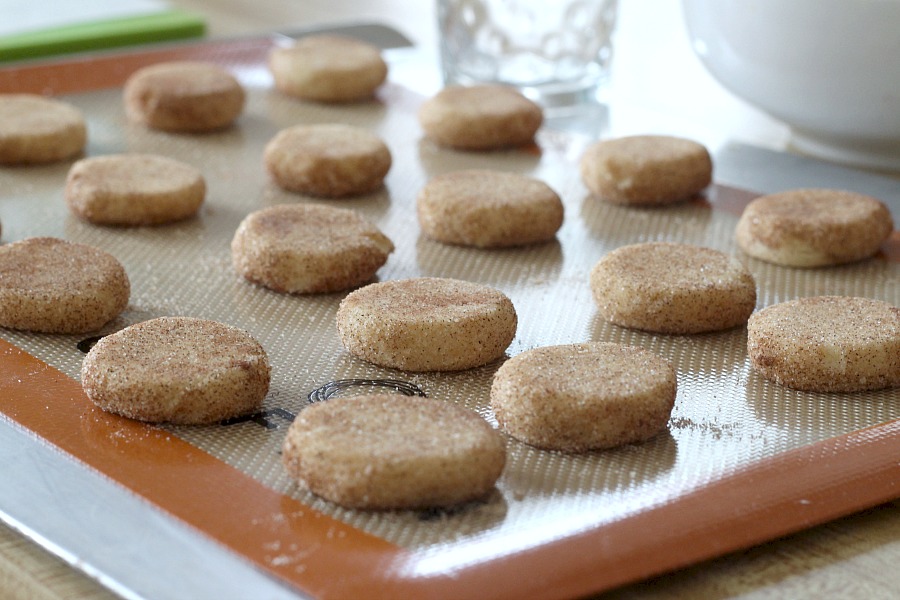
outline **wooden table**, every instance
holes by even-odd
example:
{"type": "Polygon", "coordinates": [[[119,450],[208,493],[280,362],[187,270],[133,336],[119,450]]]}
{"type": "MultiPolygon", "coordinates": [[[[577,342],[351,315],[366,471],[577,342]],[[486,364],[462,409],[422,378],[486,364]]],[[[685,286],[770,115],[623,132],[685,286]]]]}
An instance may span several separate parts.
{"type": "MultiPolygon", "coordinates": [[[[894,502],[735,554],[605,594],[601,598],[684,598],[697,599],[848,598],[873,599],[897,597],[900,586],[900,502],[894,502]]],[[[708,76],[691,52],[676,0],[656,0],[652,2],[624,2],[620,10],[615,69],[610,90],[612,134],[643,130],[693,134],[712,148],[733,139],[781,150],[790,147],[786,128],[729,95],[708,76]]],[[[171,4],[207,15],[210,37],[233,37],[348,22],[375,21],[394,27],[422,48],[434,53],[437,41],[433,3],[402,0],[176,0],[171,4]]],[[[0,598],[105,600],[117,596],[11,529],[0,524],[0,598]]]]}

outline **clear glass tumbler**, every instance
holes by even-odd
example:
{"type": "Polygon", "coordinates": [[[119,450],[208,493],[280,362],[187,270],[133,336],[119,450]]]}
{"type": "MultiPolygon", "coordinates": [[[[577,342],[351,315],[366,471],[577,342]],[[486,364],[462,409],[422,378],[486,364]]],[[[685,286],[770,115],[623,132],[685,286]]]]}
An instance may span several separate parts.
{"type": "Polygon", "coordinates": [[[560,110],[596,102],[608,75],[612,52],[612,35],[617,15],[617,0],[438,0],[438,13],[442,67],[445,84],[501,83],[514,86],[549,110],[560,110]]]}

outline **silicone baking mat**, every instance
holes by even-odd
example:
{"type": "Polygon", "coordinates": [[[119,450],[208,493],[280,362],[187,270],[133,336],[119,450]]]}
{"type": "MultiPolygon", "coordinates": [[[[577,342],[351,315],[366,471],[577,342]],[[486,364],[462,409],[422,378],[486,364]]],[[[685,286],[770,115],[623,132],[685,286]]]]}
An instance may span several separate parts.
{"type": "MultiPolygon", "coordinates": [[[[122,316],[94,335],[62,336],[0,331],[0,425],[24,428],[72,458],[71,470],[95,470],[145,499],[149,510],[165,513],[236,552],[258,568],[302,593],[317,597],[567,597],[595,592],[773,538],[898,496],[900,390],[848,395],[801,393],[764,381],[748,367],[745,328],[694,336],[661,336],[618,328],[597,317],[588,286],[588,272],[602,255],[623,244],[664,239],[712,247],[737,256],[732,230],[752,192],[714,184],[703,197],[664,209],[637,209],[604,204],[590,197],[578,178],[577,161],[590,138],[544,129],[529,148],[475,155],[438,148],[423,138],[415,114],[424,98],[390,81],[372,102],[341,106],[308,105],[273,91],[264,58],[276,39],[185,46],[0,70],[0,90],[60,94],[85,112],[89,128],[88,156],[131,151],[163,154],[198,166],[208,181],[208,197],[197,219],[158,228],[101,228],[70,215],[61,196],[69,164],[0,169],[0,219],[4,243],[41,234],[102,247],[124,263],[132,284],[131,302],[122,316]],[[470,407],[492,422],[487,391],[498,364],[455,374],[412,374],[376,367],[349,356],[340,346],[333,320],[342,294],[288,297],[243,281],[231,268],[229,243],[239,223],[249,212],[279,203],[324,203],[357,210],[391,237],[397,249],[378,275],[381,280],[423,276],[455,277],[495,286],[513,299],[520,325],[509,356],[537,346],[598,340],[640,345],[671,360],[678,371],[679,394],[666,432],[643,444],[577,456],[538,450],[508,439],[508,466],[488,499],[445,511],[368,512],[342,509],[300,490],[284,475],[279,453],[288,423],[325,384],[341,381],[328,392],[368,391],[360,382],[393,380],[417,386],[428,396],[470,407]],[[90,338],[163,314],[215,319],[248,330],[267,348],[274,376],[264,411],[247,419],[205,427],[147,426],[93,409],[76,380],[90,338]],[[514,171],[542,178],[561,194],[567,216],[554,242],[521,248],[485,250],[440,245],[420,235],[414,210],[417,192],[433,175],[471,166],[514,171]],[[295,124],[331,122],[363,126],[382,136],[392,151],[393,165],[382,191],[354,199],[322,200],[284,192],[269,181],[262,166],[262,148],[278,130],[295,124]],[[125,121],[120,85],[138,66],[176,58],[210,59],[231,69],[248,88],[248,106],[235,128],[192,137],[149,131],[125,121]]],[[[824,294],[860,295],[900,303],[897,232],[874,259],[835,269],[795,270],[744,259],[758,282],[758,307],[801,296],[824,294]]]]}

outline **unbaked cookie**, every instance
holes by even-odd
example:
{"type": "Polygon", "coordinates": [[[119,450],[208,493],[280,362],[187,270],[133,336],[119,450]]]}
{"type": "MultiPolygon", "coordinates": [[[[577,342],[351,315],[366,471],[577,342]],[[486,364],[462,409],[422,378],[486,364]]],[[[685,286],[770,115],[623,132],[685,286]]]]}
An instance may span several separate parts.
{"type": "Polygon", "coordinates": [[[748,323],[748,352],[752,367],[767,379],[794,389],[818,392],[859,392],[900,386],[900,309],[885,302],[866,298],[835,296],[817,296],[797,299],[770,306],[752,315],[748,323]]]}
{"type": "Polygon", "coordinates": [[[472,86],[448,86],[422,104],[418,115],[421,126],[426,135],[437,144],[462,150],[493,150],[522,145],[532,141],[543,120],[542,108],[513,88],[495,85],[476,85],[472,86]]]}
{"type": "Polygon", "coordinates": [[[334,198],[365,194],[380,188],[391,166],[392,159],[389,149],[379,137],[362,128],[339,124],[321,124],[317,125],[299,125],[280,131],[267,145],[264,152],[264,162],[267,170],[277,184],[285,190],[323,197],[334,198]]]}
{"type": "Polygon", "coordinates": [[[458,371],[487,364],[501,357],[515,336],[517,324],[516,312],[510,299],[498,290],[479,284],[452,279],[430,278],[401,279],[371,284],[348,294],[340,304],[337,314],[337,326],[343,346],[353,355],[381,366],[416,372],[431,371],[458,371]]]}
{"type": "Polygon", "coordinates": [[[422,189],[417,198],[417,211],[419,223],[425,235],[439,242],[487,248],[514,246],[552,240],[563,221],[564,208],[559,195],[544,182],[523,175],[480,169],[453,172],[435,177],[422,189]]]}
{"type": "Polygon", "coordinates": [[[328,103],[350,102],[371,98],[376,90],[386,79],[388,68],[377,47],[351,37],[324,34],[302,37],[291,46],[274,48],[270,53],[268,63],[276,88],[283,93],[306,100],[328,103]]]}
{"type": "Polygon", "coordinates": [[[447,507],[482,498],[492,490],[504,467],[506,455],[503,437],[475,412],[445,401],[388,394],[374,394],[333,398],[304,408],[291,425],[283,445],[283,462],[290,476],[312,492],[344,507],[366,509],[414,509],[447,507]]]}
{"type": "Polygon", "coordinates": [[[54,162],[74,157],[82,152],[86,144],[87,130],[83,114],[75,107],[65,102],[30,94],[0,94],[0,164],[30,164],[54,162]]]}
{"type": "Polygon", "coordinates": [[[194,167],[167,157],[144,154],[123,154],[82,159],[69,169],[64,195],[68,206],[74,214],[92,223],[104,225],[158,225],[183,220],[196,214],[205,197],[206,185],[201,172],[194,167]]]}
{"type": "Polygon", "coordinates": [[[222,129],[232,124],[243,111],[246,94],[237,79],[224,69],[212,63],[189,61],[175,61],[160,63],[139,69],[128,78],[124,86],[124,100],[126,112],[130,120],[154,129],[170,132],[198,133],[222,129]]]}
{"type": "Polygon", "coordinates": [[[755,279],[739,261],[713,249],[683,244],[653,242],[620,247],[606,255],[595,265],[590,274],[590,286],[601,315],[616,325],[658,333],[687,334],[722,330],[744,324],[754,309],[756,300],[755,279]]]}
{"type": "Polygon", "coordinates": [[[641,135],[604,140],[595,143],[587,148],[580,161],[581,177],[587,188],[598,197],[610,203],[632,205],[661,205],[681,201],[696,195],[712,182],[712,162],[708,151],[703,145],[691,140],[671,136],[641,135]]]}
{"type": "Polygon", "coordinates": [[[124,268],[116,258],[104,251],[90,246],[47,237],[36,237],[0,246],[0,326],[15,329],[51,333],[85,333],[97,330],[120,314],[127,305],[130,294],[130,284],[124,268]]]}
{"type": "Polygon", "coordinates": [[[184,424],[208,424],[243,415],[259,409],[269,388],[270,370],[267,356],[261,345],[245,331],[213,321],[183,317],[161,317],[133,325],[99,340],[84,359],[81,372],[82,385],[88,397],[103,410],[146,422],[184,424]]]}
{"type": "Polygon", "coordinates": [[[889,210],[881,201],[866,195],[841,190],[812,188],[791,190],[759,197],[752,201],[745,209],[736,228],[736,240],[743,251],[753,257],[783,266],[808,267],[832,266],[857,261],[874,255],[893,230],[893,221],[889,210]]]}
{"type": "Polygon", "coordinates": [[[300,294],[333,292],[348,289],[370,281],[394,249],[392,242],[376,227],[349,210],[317,205],[279,205],[253,212],[243,220],[236,232],[231,244],[232,258],[235,269],[248,280],[280,292],[300,294]]]}
{"type": "Polygon", "coordinates": [[[677,382],[675,370],[669,362],[653,353],[638,347],[600,342],[534,348],[507,360],[495,374],[491,389],[491,405],[501,429],[516,439],[540,448],[573,452],[603,449],[646,440],[665,430],[676,398],[677,382]]]}

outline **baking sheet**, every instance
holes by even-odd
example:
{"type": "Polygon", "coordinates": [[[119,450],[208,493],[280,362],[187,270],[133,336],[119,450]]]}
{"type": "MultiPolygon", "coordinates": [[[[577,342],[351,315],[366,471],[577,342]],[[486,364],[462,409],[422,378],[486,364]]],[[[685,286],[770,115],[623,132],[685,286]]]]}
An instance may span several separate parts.
{"type": "MultiPolygon", "coordinates": [[[[262,342],[273,362],[273,382],[264,414],[238,423],[196,428],[144,426],[93,410],[77,386],[84,336],[53,336],[4,331],[2,426],[29,431],[67,455],[64,471],[90,479],[98,472],[140,497],[137,514],[170,515],[199,533],[184,533],[190,546],[208,552],[210,538],[296,591],[326,598],[365,592],[455,598],[465,591],[482,597],[565,596],[594,592],[767,539],[898,496],[896,417],[900,414],[898,390],[844,396],[793,392],[760,379],[748,367],[744,329],[696,336],[660,336],[617,328],[597,318],[586,279],[598,257],[618,246],[639,241],[670,240],[709,246],[738,255],[731,235],[741,208],[754,193],[717,184],[701,199],[661,210],[628,209],[591,200],[577,177],[577,159],[591,138],[544,129],[533,147],[508,152],[469,154],[440,149],[423,139],[414,116],[422,98],[392,79],[373,103],[336,107],[300,103],[273,92],[263,61],[275,38],[183,47],[0,71],[0,90],[35,85],[42,91],[61,91],[88,116],[90,156],[125,151],[162,153],[199,166],[209,182],[208,200],[197,219],[162,228],[109,229],[91,226],[68,214],[60,194],[69,164],[0,170],[0,217],[5,242],[36,235],[52,235],[105,248],[125,264],[132,282],[132,299],[124,314],[98,334],[156,316],[183,315],[216,319],[248,330],[262,342]],[[672,360],[679,374],[679,393],[667,433],[641,445],[578,456],[536,450],[509,439],[507,469],[490,499],[450,511],[371,512],[343,510],[297,489],[284,475],[278,454],[288,420],[308,403],[308,394],[329,381],[348,379],[400,379],[418,385],[429,396],[466,405],[492,421],[487,392],[497,364],[461,373],[413,375],[368,365],[344,353],[337,338],[333,317],[342,293],[303,298],[280,295],[244,282],[231,270],[228,243],[245,214],[274,203],[327,203],[353,208],[380,226],[398,247],[378,276],[383,279],[425,276],[459,277],[496,286],[512,298],[521,323],[509,355],[542,345],[599,339],[641,345],[672,360]],[[421,237],[415,218],[415,195],[431,176],[460,168],[488,166],[542,177],[563,196],[567,218],[555,242],[526,248],[490,251],[444,246],[421,237]],[[369,128],[385,139],[395,159],[384,190],[356,199],[325,201],[283,192],[268,181],[261,164],[262,147],[281,127],[313,122],[344,122],[369,128]],[[147,131],[126,123],[117,86],[136,66],[178,57],[203,57],[229,66],[249,89],[249,104],[237,127],[208,136],[181,136],[147,131]],[[45,370],[32,356],[60,371],[45,370]]],[[[900,304],[896,236],[874,260],[835,269],[798,271],[746,260],[758,283],[760,307],[798,296],[827,293],[869,296],[900,304]]],[[[120,567],[114,578],[88,560],[87,569],[124,594],[148,595],[139,576],[120,567]]],[[[0,512],[15,514],[19,500],[0,496],[0,512]]],[[[127,534],[141,529],[132,519],[123,518],[127,534]]],[[[24,530],[39,526],[6,516],[24,530]]],[[[897,197],[886,198],[897,216],[897,197]]],[[[81,563],[81,554],[59,547],[81,563]]],[[[41,535],[53,546],[53,530],[41,535]]]]}

